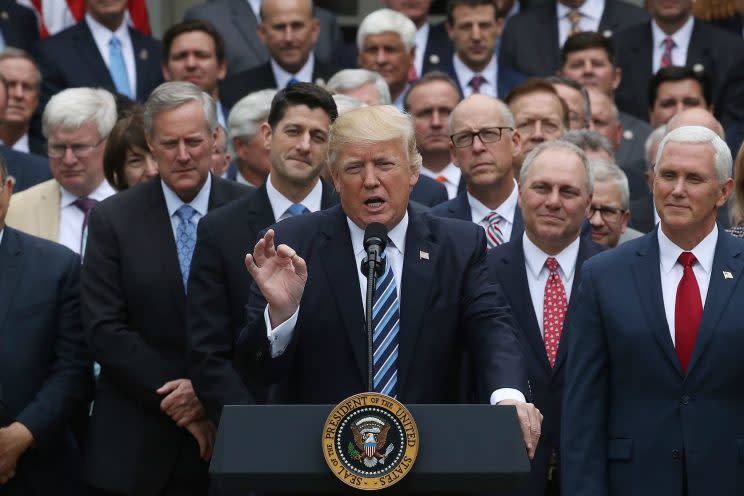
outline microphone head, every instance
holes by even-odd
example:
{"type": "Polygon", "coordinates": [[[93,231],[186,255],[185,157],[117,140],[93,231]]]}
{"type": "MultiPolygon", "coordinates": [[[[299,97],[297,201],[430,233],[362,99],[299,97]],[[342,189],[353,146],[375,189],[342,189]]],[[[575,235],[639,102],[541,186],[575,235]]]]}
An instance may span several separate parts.
{"type": "Polygon", "coordinates": [[[366,249],[373,245],[379,245],[381,251],[385,249],[387,238],[387,229],[382,223],[371,223],[366,227],[364,235],[364,247],[366,249]]]}

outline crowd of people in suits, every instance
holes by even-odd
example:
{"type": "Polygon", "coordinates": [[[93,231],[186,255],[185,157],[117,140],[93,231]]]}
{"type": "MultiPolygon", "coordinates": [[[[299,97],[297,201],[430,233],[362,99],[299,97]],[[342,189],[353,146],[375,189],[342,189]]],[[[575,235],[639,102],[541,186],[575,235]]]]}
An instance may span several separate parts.
{"type": "Polygon", "coordinates": [[[620,0],[561,0],[536,7],[505,0],[447,0],[443,24],[429,24],[430,0],[386,0],[360,22],[354,42],[345,43],[334,14],[308,0],[213,0],[193,7],[157,41],[127,25],[126,0],[86,0],[83,20],[41,41],[31,10],[5,0],[0,2],[0,256],[0,495],[227,495],[209,482],[208,470],[223,406],[277,403],[333,404],[368,388],[364,277],[360,270],[365,226],[379,222],[388,229],[384,275],[387,299],[371,302],[389,311],[373,348],[374,388],[407,403],[487,403],[515,408],[532,468],[520,495],[668,495],[739,494],[744,490],[742,327],[735,304],[744,291],[744,163],[744,35],[693,18],[691,0],[649,0],[645,10],[620,0]]]}

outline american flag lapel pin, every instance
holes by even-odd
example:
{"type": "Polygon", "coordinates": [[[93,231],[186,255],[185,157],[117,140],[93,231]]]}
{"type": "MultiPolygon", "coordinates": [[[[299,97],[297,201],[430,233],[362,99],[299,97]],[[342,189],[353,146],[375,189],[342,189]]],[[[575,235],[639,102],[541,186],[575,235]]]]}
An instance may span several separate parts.
{"type": "Polygon", "coordinates": [[[139,56],[140,60],[144,61],[148,59],[149,57],[149,55],[148,50],[143,48],[139,53],[139,56]]]}
{"type": "Polygon", "coordinates": [[[420,260],[429,260],[429,253],[425,251],[420,250],[419,253],[420,260]]]}
{"type": "Polygon", "coordinates": [[[731,272],[723,270],[723,275],[724,279],[733,279],[733,275],[731,272]]]}

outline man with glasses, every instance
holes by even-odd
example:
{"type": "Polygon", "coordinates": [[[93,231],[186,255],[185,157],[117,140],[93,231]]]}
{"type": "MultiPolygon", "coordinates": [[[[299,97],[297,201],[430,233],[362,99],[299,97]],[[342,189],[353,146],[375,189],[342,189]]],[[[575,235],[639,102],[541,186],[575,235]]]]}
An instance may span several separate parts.
{"type": "Polygon", "coordinates": [[[465,99],[455,107],[451,115],[449,128],[451,136],[449,147],[452,162],[459,168],[466,184],[466,190],[453,199],[432,209],[432,214],[471,221],[482,226],[486,232],[487,244],[490,248],[521,236],[524,228],[521,214],[517,205],[518,189],[513,173],[513,162],[520,150],[520,134],[514,130],[514,118],[506,104],[492,97],[476,94],[465,99]]]}
{"type": "Polygon", "coordinates": [[[560,438],[561,401],[563,388],[563,365],[566,359],[565,346],[561,337],[567,317],[571,313],[582,263],[605,248],[580,235],[585,216],[592,204],[593,174],[585,154],[575,145],[562,141],[542,143],[526,156],[519,178],[519,203],[524,221],[524,236],[512,237],[512,241],[490,251],[487,258],[490,279],[503,288],[518,325],[517,335],[525,352],[532,399],[544,416],[542,436],[533,460],[530,476],[522,494],[539,496],[559,494],[560,438]]]}
{"type": "Polygon", "coordinates": [[[505,100],[514,115],[516,127],[522,139],[521,144],[521,150],[514,162],[514,169],[515,177],[519,177],[519,171],[527,154],[543,142],[557,140],[569,129],[569,108],[549,82],[543,79],[533,78],[518,86],[509,93],[505,100]]]}
{"type": "Polygon", "coordinates": [[[106,138],[115,124],[117,115],[114,96],[106,90],[87,88],[73,88],[57,93],[47,104],[42,117],[42,131],[47,139],[48,156],[53,179],[37,185],[13,196],[7,216],[8,224],[22,231],[63,244],[78,254],[84,253],[90,211],[95,204],[113,195],[115,191],[104,178],[103,167],[103,156],[106,138]]]}
{"type": "Polygon", "coordinates": [[[594,192],[588,216],[591,227],[593,241],[611,248],[626,241],[642,236],[641,232],[628,227],[630,216],[629,202],[630,195],[627,177],[620,167],[611,162],[600,160],[592,160],[590,165],[594,174],[594,192]]]}

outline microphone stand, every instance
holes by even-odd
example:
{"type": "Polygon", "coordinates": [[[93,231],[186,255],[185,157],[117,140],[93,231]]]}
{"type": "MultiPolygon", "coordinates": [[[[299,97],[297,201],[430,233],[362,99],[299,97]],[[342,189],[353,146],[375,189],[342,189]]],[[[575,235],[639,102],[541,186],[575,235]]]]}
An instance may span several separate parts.
{"type": "Polygon", "coordinates": [[[368,346],[367,345],[368,357],[368,389],[370,392],[374,391],[374,370],[373,339],[374,330],[373,323],[373,299],[376,286],[377,277],[382,275],[385,265],[385,261],[381,259],[380,254],[375,250],[369,250],[368,256],[362,261],[363,270],[367,276],[365,317],[368,346]]]}

